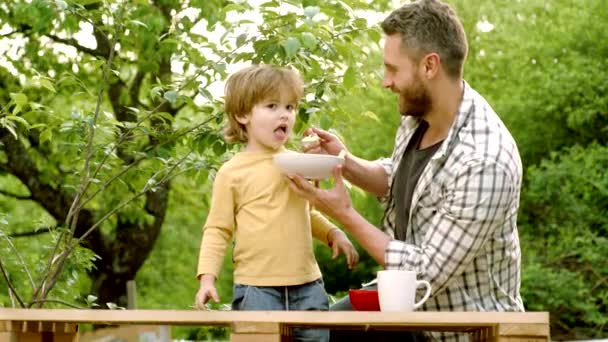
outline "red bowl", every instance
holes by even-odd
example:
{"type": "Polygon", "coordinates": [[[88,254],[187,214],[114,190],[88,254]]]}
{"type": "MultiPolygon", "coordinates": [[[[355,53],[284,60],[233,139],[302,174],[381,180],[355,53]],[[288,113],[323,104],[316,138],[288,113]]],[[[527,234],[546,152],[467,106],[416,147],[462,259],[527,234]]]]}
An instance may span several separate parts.
{"type": "Polygon", "coordinates": [[[351,304],[356,311],[380,311],[379,299],[377,290],[365,290],[361,289],[357,290],[351,289],[349,292],[349,297],[351,304]]]}

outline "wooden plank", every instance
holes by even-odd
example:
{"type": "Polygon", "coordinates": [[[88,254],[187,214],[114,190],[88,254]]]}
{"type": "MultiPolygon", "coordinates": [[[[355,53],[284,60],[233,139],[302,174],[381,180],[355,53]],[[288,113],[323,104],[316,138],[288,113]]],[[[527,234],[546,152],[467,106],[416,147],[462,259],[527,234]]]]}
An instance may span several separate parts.
{"type": "Polygon", "coordinates": [[[545,324],[523,324],[503,323],[499,323],[499,336],[525,336],[548,337],[549,335],[549,325],[545,324]]]}
{"type": "Polygon", "coordinates": [[[16,333],[12,332],[5,331],[1,331],[0,334],[0,341],[7,342],[18,342],[16,333]]]}
{"type": "Polygon", "coordinates": [[[506,337],[500,336],[498,340],[498,342],[548,342],[549,340],[548,338],[544,338],[524,337],[506,337]]]}
{"type": "Polygon", "coordinates": [[[280,334],[231,334],[230,339],[231,342],[281,342],[283,341],[280,334]]]}
{"type": "Polygon", "coordinates": [[[231,326],[232,331],[236,333],[260,333],[279,334],[282,332],[281,323],[261,322],[233,322],[231,326]]]}
{"type": "Polygon", "coordinates": [[[179,310],[105,310],[45,309],[0,309],[0,321],[43,321],[74,323],[115,324],[152,324],[175,325],[229,325],[233,322],[279,322],[291,325],[313,325],[318,327],[340,325],[371,325],[401,325],[405,322],[412,326],[437,327],[475,327],[490,326],[500,323],[527,324],[549,324],[549,316],[547,312],[412,312],[378,312],[371,315],[366,312],[322,312],[300,311],[211,311],[179,310]]]}

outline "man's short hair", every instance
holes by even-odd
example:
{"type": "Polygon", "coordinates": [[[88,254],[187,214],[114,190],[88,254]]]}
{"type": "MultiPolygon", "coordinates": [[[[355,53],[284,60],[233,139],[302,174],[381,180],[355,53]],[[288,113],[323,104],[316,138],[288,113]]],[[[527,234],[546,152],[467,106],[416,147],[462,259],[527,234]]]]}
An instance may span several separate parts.
{"type": "Polygon", "coordinates": [[[393,11],[381,24],[383,30],[386,35],[401,34],[402,47],[412,52],[409,57],[416,61],[429,53],[437,53],[448,76],[455,79],[462,77],[463,67],[468,51],[468,45],[466,36],[463,26],[455,12],[449,5],[437,0],[419,0],[405,5],[393,11]]]}

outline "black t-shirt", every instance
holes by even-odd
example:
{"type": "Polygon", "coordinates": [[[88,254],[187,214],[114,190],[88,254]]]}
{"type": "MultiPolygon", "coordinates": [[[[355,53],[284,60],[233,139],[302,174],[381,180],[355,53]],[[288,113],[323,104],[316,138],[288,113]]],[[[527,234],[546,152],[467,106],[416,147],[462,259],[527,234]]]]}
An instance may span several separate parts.
{"type": "Polygon", "coordinates": [[[419,149],[420,142],[429,125],[426,121],[422,120],[410,140],[405,150],[393,180],[391,188],[391,194],[394,199],[396,211],[395,232],[395,238],[404,242],[407,235],[409,216],[411,208],[411,202],[415,187],[426,165],[437,150],[441,145],[442,141],[423,149],[419,149]]]}

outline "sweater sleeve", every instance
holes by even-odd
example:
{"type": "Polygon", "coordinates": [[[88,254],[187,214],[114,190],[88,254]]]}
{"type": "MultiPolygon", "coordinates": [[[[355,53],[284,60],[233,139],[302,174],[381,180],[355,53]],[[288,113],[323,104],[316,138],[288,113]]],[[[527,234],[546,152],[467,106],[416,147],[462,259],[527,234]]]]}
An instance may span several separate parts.
{"type": "Polygon", "coordinates": [[[206,222],[203,228],[203,236],[200,249],[197,276],[197,278],[204,274],[212,274],[217,278],[222,266],[226,248],[234,233],[235,221],[235,189],[231,177],[220,169],[217,174],[214,182],[212,196],[211,204],[206,222]]]}
{"type": "Polygon", "coordinates": [[[334,229],[339,229],[335,225],[331,223],[328,219],[319,212],[315,210],[310,210],[311,228],[313,237],[326,245],[328,245],[327,237],[329,232],[334,229]]]}

